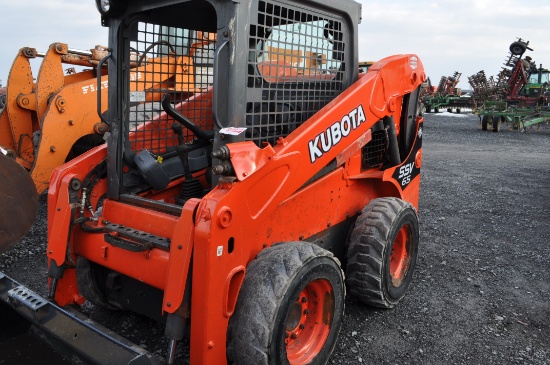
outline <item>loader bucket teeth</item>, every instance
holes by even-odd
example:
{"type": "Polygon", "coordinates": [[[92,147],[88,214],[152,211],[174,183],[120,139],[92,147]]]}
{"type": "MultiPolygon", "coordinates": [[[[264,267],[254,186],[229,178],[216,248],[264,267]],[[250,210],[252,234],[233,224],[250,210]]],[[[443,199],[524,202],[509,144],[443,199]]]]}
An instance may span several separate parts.
{"type": "Polygon", "coordinates": [[[32,225],[35,219],[38,208],[38,195],[33,181],[27,171],[16,162],[8,157],[6,157],[0,150],[0,180],[2,183],[2,187],[0,191],[0,253],[7,251],[21,239],[25,235],[32,225]]]}

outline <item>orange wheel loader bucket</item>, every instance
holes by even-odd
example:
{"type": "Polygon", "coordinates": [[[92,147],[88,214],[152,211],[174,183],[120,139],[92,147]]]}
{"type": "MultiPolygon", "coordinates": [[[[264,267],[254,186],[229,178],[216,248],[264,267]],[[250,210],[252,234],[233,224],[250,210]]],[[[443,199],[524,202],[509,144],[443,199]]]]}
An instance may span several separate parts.
{"type": "Polygon", "coordinates": [[[21,239],[28,231],[31,227],[35,219],[38,208],[38,195],[33,181],[26,169],[25,169],[15,161],[4,155],[0,149],[0,253],[7,251],[21,239]]]}

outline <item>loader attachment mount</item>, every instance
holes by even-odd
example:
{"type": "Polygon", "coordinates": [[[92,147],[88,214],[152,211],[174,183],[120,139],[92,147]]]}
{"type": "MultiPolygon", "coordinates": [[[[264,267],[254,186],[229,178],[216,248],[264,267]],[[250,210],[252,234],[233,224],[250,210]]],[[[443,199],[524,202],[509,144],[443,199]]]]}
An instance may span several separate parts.
{"type": "Polygon", "coordinates": [[[0,253],[7,251],[21,239],[28,231],[31,227],[35,219],[38,208],[38,197],[34,183],[32,179],[26,170],[14,160],[8,157],[3,153],[4,149],[0,149],[0,179],[2,186],[0,190],[0,253]]]}

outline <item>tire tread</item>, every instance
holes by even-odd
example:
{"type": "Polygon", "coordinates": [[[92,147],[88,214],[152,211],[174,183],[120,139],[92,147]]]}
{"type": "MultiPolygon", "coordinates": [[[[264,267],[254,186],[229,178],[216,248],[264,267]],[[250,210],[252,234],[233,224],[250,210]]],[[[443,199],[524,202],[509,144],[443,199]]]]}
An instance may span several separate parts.
{"type": "Polygon", "coordinates": [[[339,260],[330,252],[316,245],[305,242],[288,242],[274,245],[261,251],[253,261],[247,266],[247,272],[238,299],[236,306],[239,310],[235,312],[229,323],[228,332],[227,354],[229,363],[238,364],[268,364],[270,334],[276,324],[275,319],[277,302],[285,295],[287,282],[293,278],[304,264],[313,258],[323,256],[330,257],[340,266],[339,260]],[[251,324],[246,326],[238,325],[243,323],[251,324]],[[260,294],[256,288],[262,288],[260,294]],[[267,261],[271,265],[264,265],[267,261]],[[252,347],[254,351],[250,351],[252,347]]]}
{"type": "Polygon", "coordinates": [[[350,246],[348,250],[346,272],[349,292],[361,302],[374,307],[391,308],[395,303],[390,302],[384,294],[382,278],[384,265],[383,264],[384,256],[392,223],[401,211],[413,206],[409,203],[392,197],[384,197],[372,200],[368,205],[363,208],[362,213],[357,219],[350,238],[350,246]]]}

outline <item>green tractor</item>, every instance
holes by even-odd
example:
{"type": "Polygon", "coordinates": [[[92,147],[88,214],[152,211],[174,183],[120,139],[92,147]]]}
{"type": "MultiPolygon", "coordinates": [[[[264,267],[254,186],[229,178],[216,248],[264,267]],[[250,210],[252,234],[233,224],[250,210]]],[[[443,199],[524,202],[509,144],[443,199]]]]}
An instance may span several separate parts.
{"type": "Polygon", "coordinates": [[[502,121],[508,123],[513,129],[525,131],[527,127],[550,121],[549,93],[548,88],[550,72],[541,65],[537,68],[536,63],[528,56],[523,57],[526,50],[534,51],[529,46],[529,42],[519,38],[518,41],[512,43],[509,48],[510,54],[495,83],[480,82],[478,79],[479,73],[468,78],[474,90],[474,97],[480,100],[480,108],[475,111],[480,116],[481,130],[487,130],[491,127],[494,132],[499,132],[502,121]]]}

